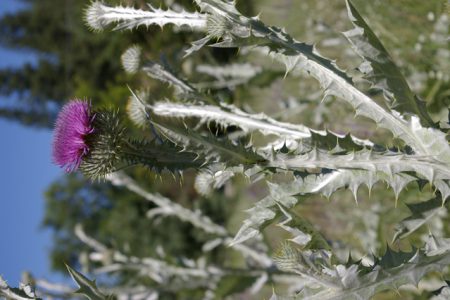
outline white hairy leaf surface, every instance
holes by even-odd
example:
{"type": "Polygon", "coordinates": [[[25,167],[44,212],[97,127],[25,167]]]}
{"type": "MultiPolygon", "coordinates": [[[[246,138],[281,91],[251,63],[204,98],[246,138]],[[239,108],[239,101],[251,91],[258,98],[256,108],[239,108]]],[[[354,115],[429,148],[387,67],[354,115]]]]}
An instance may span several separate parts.
{"type": "Polygon", "coordinates": [[[314,77],[320,84],[326,95],[333,95],[349,103],[355,110],[357,115],[363,116],[373,120],[378,126],[390,130],[395,138],[401,139],[414,150],[416,154],[430,156],[450,166],[450,146],[445,138],[445,134],[435,128],[423,128],[417,117],[412,116],[410,121],[405,120],[399,113],[384,109],[369,97],[355,87],[346,73],[338,68],[335,62],[319,55],[314,47],[295,40],[283,30],[275,27],[268,27],[257,19],[248,18],[239,13],[232,2],[225,2],[217,0],[196,0],[197,4],[206,12],[224,17],[237,29],[233,32],[244,31],[241,35],[235,34],[227,37],[226,44],[234,47],[245,44],[241,41],[248,39],[256,47],[259,43],[261,49],[267,54],[285,64],[287,72],[295,70],[300,70],[314,77]]]}
{"type": "MultiPolygon", "coordinates": [[[[278,121],[262,113],[256,114],[250,114],[245,112],[233,105],[222,104],[219,106],[175,103],[174,102],[157,102],[151,105],[147,105],[148,110],[161,117],[178,118],[182,119],[187,118],[198,118],[201,124],[207,124],[214,122],[224,127],[233,126],[240,128],[245,133],[252,133],[256,131],[266,135],[275,135],[281,138],[274,144],[286,144],[295,143],[295,140],[311,140],[310,144],[322,145],[328,149],[345,146],[350,150],[357,149],[364,147],[371,147],[374,145],[371,141],[359,139],[350,135],[342,135],[329,131],[314,130],[303,125],[283,122],[278,121]]],[[[267,151],[272,151],[269,144],[267,151]]]]}
{"type": "Polygon", "coordinates": [[[142,48],[137,45],[135,45],[130,47],[122,54],[121,59],[122,65],[125,71],[130,74],[134,74],[138,71],[140,67],[141,61],[142,48]]]}
{"type": "Polygon", "coordinates": [[[233,244],[243,242],[258,235],[263,228],[272,222],[278,215],[280,205],[289,209],[293,208],[298,202],[297,195],[321,194],[329,198],[333,193],[339,189],[348,187],[355,196],[360,187],[364,185],[371,189],[375,183],[382,181],[386,182],[393,190],[396,195],[409,183],[416,180],[413,176],[401,173],[390,176],[384,173],[362,170],[338,170],[327,173],[316,175],[309,175],[304,178],[298,178],[289,183],[281,184],[269,183],[270,194],[258,202],[251,208],[247,210],[248,216],[243,222],[243,224],[234,238],[233,244]]]}
{"type": "Polygon", "coordinates": [[[123,30],[136,28],[140,26],[144,26],[148,27],[154,25],[162,27],[169,24],[172,24],[178,27],[188,27],[194,30],[202,29],[206,28],[206,15],[195,12],[197,13],[190,13],[185,11],[179,12],[168,10],[156,9],[149,5],[149,10],[136,9],[132,7],[122,6],[111,7],[106,5],[99,1],[93,1],[86,10],[85,19],[91,29],[99,31],[104,29],[109,25],[116,24],[115,30],[123,30]]]}
{"type": "Polygon", "coordinates": [[[157,115],[166,117],[185,118],[191,117],[200,118],[200,122],[205,123],[215,122],[224,126],[237,126],[246,132],[259,131],[265,134],[273,134],[290,137],[296,139],[307,138],[311,136],[309,129],[305,126],[279,122],[263,114],[253,115],[244,112],[236,107],[230,105],[223,108],[217,106],[184,104],[165,102],[158,102],[148,106],[151,111],[157,115]]]}
{"type": "Polygon", "coordinates": [[[389,177],[401,173],[413,172],[432,183],[436,180],[450,180],[450,168],[433,159],[427,157],[412,155],[400,154],[393,152],[387,152],[379,153],[368,150],[363,150],[341,155],[334,155],[322,150],[314,149],[314,150],[304,154],[292,156],[280,154],[276,155],[273,161],[269,163],[270,166],[289,170],[312,168],[322,168],[338,170],[352,169],[355,170],[365,170],[373,172],[380,172],[389,177]]]}
{"type": "Polygon", "coordinates": [[[436,217],[441,217],[446,215],[448,205],[448,201],[444,206],[441,197],[436,197],[429,200],[422,202],[411,204],[406,204],[410,211],[411,211],[411,215],[401,221],[396,227],[396,232],[393,239],[395,241],[399,239],[403,239],[409,236],[421,227],[429,222],[436,217]]]}
{"type": "MultiPolygon", "coordinates": [[[[355,110],[356,115],[366,117],[373,120],[379,127],[387,129],[397,138],[402,140],[414,150],[417,154],[431,157],[445,163],[450,167],[450,147],[443,132],[433,128],[424,128],[417,117],[412,116],[410,121],[403,119],[400,114],[394,111],[389,112],[380,106],[370,98],[360,91],[337,74],[313,61],[309,60],[305,57],[299,56],[298,60],[293,68],[297,69],[302,72],[306,72],[318,80],[324,90],[326,95],[332,95],[344,100],[352,106],[355,110]]],[[[266,53],[278,60],[285,62],[288,58],[283,54],[267,51],[266,53]]]]}
{"type": "Polygon", "coordinates": [[[232,64],[220,66],[206,65],[199,65],[195,67],[197,72],[206,74],[219,79],[228,78],[226,77],[235,78],[251,78],[262,72],[262,67],[252,65],[252,64],[247,63],[245,64],[232,64]]]}
{"type": "MultiPolygon", "coordinates": [[[[306,286],[296,295],[296,299],[321,300],[356,300],[369,299],[377,293],[387,290],[396,290],[402,286],[409,284],[417,285],[421,279],[427,274],[434,271],[441,272],[450,262],[449,239],[438,239],[432,236],[426,244],[423,250],[409,252],[396,252],[389,248],[383,256],[377,259],[375,263],[370,267],[366,267],[358,263],[337,264],[330,266],[323,264],[323,268],[316,268],[316,272],[312,276],[319,283],[334,283],[334,285],[330,284],[319,284],[306,286]]],[[[290,264],[290,267],[293,272],[297,269],[302,267],[302,261],[298,260],[295,267],[295,261],[290,264]]]]}
{"type": "Polygon", "coordinates": [[[343,33],[348,40],[349,40],[355,50],[361,57],[364,61],[359,70],[365,74],[365,78],[372,83],[372,87],[376,89],[381,89],[386,100],[391,108],[403,113],[410,113],[418,116],[425,125],[430,126],[434,126],[433,121],[427,113],[425,102],[419,99],[411,90],[405,78],[399,69],[395,64],[390,55],[381,42],[362,17],[351,2],[347,0],[346,2],[349,19],[353,24],[355,28],[343,33]]]}

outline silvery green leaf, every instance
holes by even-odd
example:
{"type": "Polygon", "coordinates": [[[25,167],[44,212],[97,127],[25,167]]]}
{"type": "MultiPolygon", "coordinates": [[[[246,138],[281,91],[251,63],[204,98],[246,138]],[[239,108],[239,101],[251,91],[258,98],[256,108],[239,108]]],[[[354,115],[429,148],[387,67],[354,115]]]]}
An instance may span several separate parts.
{"type": "Polygon", "coordinates": [[[348,187],[356,197],[356,193],[361,185],[366,185],[370,190],[377,181],[385,181],[394,191],[397,196],[409,182],[416,180],[415,178],[407,174],[393,174],[390,176],[383,173],[363,170],[349,170],[347,169],[308,175],[305,178],[299,177],[289,183],[279,184],[269,183],[269,188],[270,194],[258,202],[251,208],[247,210],[249,217],[243,221],[243,224],[236,235],[232,244],[237,244],[245,241],[258,235],[263,228],[271,223],[280,214],[279,205],[289,209],[293,208],[299,202],[296,196],[317,193],[329,198],[336,190],[348,187]]]}
{"type": "Polygon", "coordinates": [[[433,256],[440,255],[447,253],[450,251],[450,239],[448,238],[437,237],[433,235],[430,235],[426,244],[425,250],[427,255],[429,256],[433,256]]]}
{"type": "Polygon", "coordinates": [[[258,235],[263,228],[271,223],[280,213],[279,206],[281,205],[287,209],[293,208],[298,202],[296,196],[317,193],[329,197],[337,190],[343,188],[347,188],[351,190],[355,197],[360,186],[364,185],[371,189],[375,183],[382,181],[392,188],[397,198],[406,185],[418,179],[406,173],[393,173],[379,172],[371,170],[357,169],[352,170],[348,169],[340,169],[335,171],[326,172],[316,175],[312,174],[302,178],[300,177],[288,183],[280,184],[269,183],[269,188],[270,194],[247,210],[249,217],[243,221],[243,224],[233,240],[233,244],[241,243],[258,235]]]}
{"type": "Polygon", "coordinates": [[[18,300],[29,300],[31,299],[36,300],[40,300],[41,298],[36,297],[36,296],[33,291],[29,290],[29,286],[27,285],[23,285],[22,284],[20,288],[13,288],[8,285],[1,275],[0,276],[0,298],[4,297],[5,299],[18,300]]]}
{"type": "Polygon", "coordinates": [[[168,24],[172,24],[178,27],[186,26],[194,30],[198,29],[203,30],[206,26],[206,16],[198,13],[180,12],[169,10],[156,9],[149,5],[149,10],[136,9],[132,7],[122,6],[111,7],[106,5],[99,1],[93,1],[86,10],[85,19],[89,27],[94,30],[101,31],[111,24],[117,24],[115,28],[117,30],[133,29],[143,25],[147,27],[154,25],[162,27],[168,24]]]}
{"type": "Polygon", "coordinates": [[[360,150],[365,147],[371,148],[375,145],[367,140],[359,139],[349,134],[345,135],[341,135],[330,131],[321,131],[312,129],[300,124],[293,124],[278,121],[262,113],[256,114],[250,114],[245,112],[233,105],[222,104],[218,106],[166,102],[157,102],[151,105],[146,105],[149,111],[158,116],[183,119],[186,118],[198,118],[201,124],[208,124],[213,122],[224,127],[233,126],[240,128],[245,133],[252,133],[256,131],[266,135],[276,135],[281,138],[272,145],[268,145],[265,150],[260,148],[261,151],[270,153],[275,148],[277,148],[275,144],[286,144],[293,143],[297,140],[305,141],[305,144],[313,145],[323,147],[332,150],[341,151],[343,146],[348,150],[360,150]]]}
{"type": "Polygon", "coordinates": [[[220,188],[233,177],[237,174],[244,174],[244,166],[238,166],[228,167],[222,163],[216,163],[218,164],[213,164],[205,168],[197,174],[194,186],[198,193],[204,196],[208,196],[212,191],[220,188]]]}
{"type": "MultiPolygon", "coordinates": [[[[333,95],[349,103],[356,110],[356,114],[374,120],[378,125],[391,131],[395,137],[401,139],[414,150],[416,154],[429,156],[448,165],[450,164],[450,147],[443,132],[433,128],[423,128],[418,117],[412,116],[410,121],[406,121],[399,113],[384,109],[369,97],[356,88],[348,76],[336,66],[334,62],[319,55],[313,46],[296,41],[281,29],[267,26],[257,19],[248,18],[239,13],[232,2],[224,2],[217,0],[196,0],[197,4],[206,12],[219,15],[229,20],[234,26],[247,28],[250,37],[257,37],[265,40],[265,44],[257,48],[285,64],[287,73],[298,69],[305,72],[318,80],[326,95],[333,95]]],[[[238,36],[239,39],[248,38],[244,36],[238,36]]]]}
{"type": "Polygon", "coordinates": [[[278,225],[283,229],[289,232],[292,237],[288,240],[296,244],[304,249],[322,249],[329,250],[331,249],[328,243],[322,234],[316,230],[310,222],[303,218],[293,212],[289,212],[281,206],[278,206],[281,212],[284,219],[278,225]]]}
{"type": "MultiPolygon", "coordinates": [[[[400,114],[394,111],[388,111],[380,106],[370,98],[344,79],[325,67],[303,57],[301,55],[292,68],[301,72],[305,72],[317,79],[325,92],[326,96],[335,96],[349,103],[355,110],[357,116],[364,116],[374,121],[378,126],[391,131],[395,138],[401,139],[414,150],[416,154],[430,156],[446,164],[450,164],[450,147],[447,141],[444,133],[437,129],[431,128],[425,128],[420,124],[420,120],[415,116],[411,116],[409,121],[405,120],[400,114]]],[[[266,48],[264,53],[280,61],[286,61],[286,57],[283,53],[271,52],[266,48]]]]}
{"type": "Polygon", "coordinates": [[[395,252],[389,249],[384,256],[379,259],[370,269],[360,267],[360,265],[351,265],[350,267],[336,266],[334,271],[327,273],[341,279],[345,279],[346,283],[343,288],[333,289],[325,289],[317,290],[312,293],[300,293],[297,299],[320,300],[358,300],[369,299],[377,293],[390,289],[395,290],[404,285],[410,284],[417,285],[420,280],[427,274],[434,271],[441,271],[450,264],[450,253],[448,245],[448,241],[437,245],[430,241],[426,244],[425,251],[412,251],[411,253],[395,252]]]}
{"type": "MultiPolygon", "coordinates": [[[[310,168],[317,168],[337,170],[343,170],[347,169],[358,170],[366,170],[370,172],[381,173],[385,175],[388,184],[393,175],[414,172],[421,177],[433,183],[437,180],[450,180],[450,168],[436,160],[421,156],[401,154],[402,153],[386,152],[379,153],[369,150],[363,150],[352,152],[345,154],[330,154],[329,152],[318,149],[313,149],[312,151],[297,155],[286,154],[280,153],[276,154],[268,166],[289,170],[298,170],[310,168]]],[[[395,186],[395,180],[392,180],[391,186],[395,186]]]]}
{"type": "Polygon", "coordinates": [[[191,43],[191,47],[186,50],[185,49],[185,53],[184,57],[187,57],[203,48],[212,38],[213,37],[209,36],[209,35],[199,40],[195,41],[191,43]]]}
{"type": "Polygon", "coordinates": [[[155,115],[166,117],[172,117],[181,118],[194,117],[199,118],[201,123],[207,124],[211,122],[215,122],[225,127],[232,126],[236,126],[247,132],[251,132],[257,130],[265,134],[274,134],[289,137],[295,139],[307,138],[311,136],[309,129],[305,126],[279,122],[263,114],[253,115],[244,112],[236,107],[229,105],[224,107],[220,107],[208,105],[183,104],[167,102],[158,102],[147,106],[155,115]]]}
{"type": "Polygon", "coordinates": [[[447,211],[447,205],[444,206],[441,197],[436,197],[426,201],[407,205],[412,214],[412,215],[406,218],[399,223],[396,227],[396,232],[393,239],[394,241],[396,240],[405,238],[427,223],[433,218],[439,214],[447,211]]]}
{"type": "Polygon", "coordinates": [[[359,70],[365,73],[365,78],[373,84],[373,88],[381,89],[390,107],[402,113],[410,113],[419,116],[420,120],[428,126],[435,126],[427,111],[425,103],[416,96],[410,88],[405,78],[397,66],[396,66],[388,52],[357,10],[350,0],[346,1],[349,18],[355,28],[344,33],[345,37],[349,40],[355,50],[365,61],[359,70]]]}
{"type": "Polygon", "coordinates": [[[69,273],[72,278],[77,284],[79,288],[75,293],[75,294],[79,294],[91,300],[103,300],[111,298],[106,296],[98,289],[98,288],[95,281],[96,280],[92,281],[87,278],[82,274],[71,268],[70,266],[66,265],[66,267],[69,273]]]}
{"type": "Polygon", "coordinates": [[[148,105],[144,105],[142,101],[137,95],[133,93],[128,106],[128,111],[130,118],[141,126],[145,124],[144,121],[146,120],[156,127],[168,139],[179,146],[184,151],[188,150],[197,153],[197,157],[199,161],[206,159],[203,163],[222,161],[234,162],[239,164],[243,163],[245,164],[263,162],[264,158],[248,147],[238,144],[234,144],[227,139],[220,140],[211,134],[203,135],[195,131],[188,128],[183,128],[162,122],[162,120],[155,122],[154,118],[150,119],[147,109],[150,111],[152,107],[148,105]],[[203,153],[203,157],[199,156],[203,153]]]}
{"type": "Polygon", "coordinates": [[[183,100],[189,100],[193,101],[197,103],[202,103],[217,104],[218,101],[213,97],[200,92],[189,83],[185,80],[181,79],[179,75],[174,72],[170,67],[168,63],[163,59],[161,63],[149,61],[143,64],[142,70],[150,77],[160,81],[168,84],[174,88],[176,93],[175,94],[177,97],[183,100]]]}
{"type": "Polygon", "coordinates": [[[262,72],[262,68],[248,63],[243,64],[232,64],[220,66],[206,65],[200,65],[196,66],[196,71],[216,78],[216,79],[233,78],[251,78],[262,72]]]}
{"type": "Polygon", "coordinates": [[[188,83],[184,80],[180,79],[169,67],[167,64],[161,64],[151,61],[147,61],[144,65],[142,69],[146,74],[153,78],[161,81],[167,83],[175,88],[178,93],[185,94],[195,94],[196,92],[194,88],[188,83]]]}
{"type": "Polygon", "coordinates": [[[211,14],[219,16],[229,20],[230,25],[235,32],[242,31],[241,35],[234,35],[238,38],[263,38],[273,51],[279,51],[296,62],[298,59],[298,54],[304,55],[305,57],[322,65],[336,73],[347,81],[352,81],[344,72],[337,67],[335,63],[321,56],[313,46],[296,41],[281,29],[272,26],[268,27],[257,18],[249,18],[242,15],[235,7],[234,2],[215,0],[195,0],[202,10],[211,14]]]}
{"type": "Polygon", "coordinates": [[[429,299],[432,300],[445,300],[450,299],[450,287],[448,286],[444,286],[438,291],[436,295],[429,299]]]}
{"type": "Polygon", "coordinates": [[[234,164],[240,165],[241,164],[248,165],[257,164],[266,160],[265,158],[258,154],[251,148],[240,144],[236,144],[227,139],[220,139],[210,133],[202,134],[189,128],[185,128],[162,122],[162,120],[158,120],[152,124],[169,140],[185,151],[188,151],[197,154],[199,160],[204,161],[205,163],[227,162],[230,166],[234,164]]]}

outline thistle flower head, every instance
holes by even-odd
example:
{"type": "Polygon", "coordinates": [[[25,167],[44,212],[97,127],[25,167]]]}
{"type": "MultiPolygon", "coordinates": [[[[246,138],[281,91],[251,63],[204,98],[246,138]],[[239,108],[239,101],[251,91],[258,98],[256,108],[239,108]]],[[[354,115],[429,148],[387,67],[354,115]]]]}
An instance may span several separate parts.
{"type": "Polygon", "coordinates": [[[78,169],[91,179],[101,179],[111,173],[133,165],[141,164],[159,172],[166,169],[174,172],[189,167],[197,167],[203,165],[202,161],[197,160],[194,153],[187,152],[179,153],[182,149],[170,143],[157,143],[131,139],[127,136],[125,128],[122,124],[118,110],[97,110],[92,112],[89,102],[78,100],[74,100],[65,105],[58,116],[55,128],[53,147],[53,159],[55,163],[65,168],[69,172],[78,169]]]}
{"type": "Polygon", "coordinates": [[[54,131],[53,150],[53,161],[58,165],[65,168],[67,172],[75,171],[80,165],[83,157],[89,152],[89,148],[86,142],[86,136],[94,132],[93,124],[94,116],[91,112],[91,106],[87,101],[75,100],[64,105],[57,118],[54,131]]]}

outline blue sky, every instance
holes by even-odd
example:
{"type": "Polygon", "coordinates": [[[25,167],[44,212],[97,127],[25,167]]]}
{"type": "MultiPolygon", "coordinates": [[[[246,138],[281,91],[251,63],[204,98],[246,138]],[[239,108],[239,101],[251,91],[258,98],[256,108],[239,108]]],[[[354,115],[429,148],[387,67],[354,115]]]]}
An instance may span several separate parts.
{"type": "MultiPolygon", "coordinates": [[[[22,271],[30,271],[37,277],[42,277],[53,280],[57,280],[61,277],[50,273],[50,263],[48,257],[48,250],[51,244],[51,233],[40,228],[45,208],[45,203],[43,194],[47,186],[55,179],[62,174],[62,171],[51,163],[51,132],[47,130],[41,130],[24,127],[15,123],[0,119],[0,131],[2,140],[0,148],[0,159],[1,163],[0,174],[0,226],[1,230],[0,251],[0,273],[13,287],[18,285],[22,271]]],[[[35,59],[32,53],[4,49],[0,47],[0,68],[9,67],[16,67],[26,62],[31,62],[35,59]]],[[[0,15],[9,12],[13,12],[23,7],[22,3],[17,0],[0,0],[0,15]]],[[[0,103],[15,100],[2,98],[0,103]]]]}

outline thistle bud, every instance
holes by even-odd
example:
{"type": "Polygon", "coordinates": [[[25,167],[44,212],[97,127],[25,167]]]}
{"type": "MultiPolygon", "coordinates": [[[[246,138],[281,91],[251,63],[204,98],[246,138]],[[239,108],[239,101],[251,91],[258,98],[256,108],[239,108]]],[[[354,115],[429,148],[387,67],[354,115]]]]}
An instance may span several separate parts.
{"type": "Polygon", "coordinates": [[[119,169],[123,159],[123,150],[126,144],[125,133],[125,129],[121,124],[118,112],[116,111],[111,111],[103,110],[96,112],[93,122],[94,132],[86,136],[85,140],[90,150],[84,157],[80,166],[80,170],[86,175],[92,178],[99,178],[104,176],[119,169]]]}

